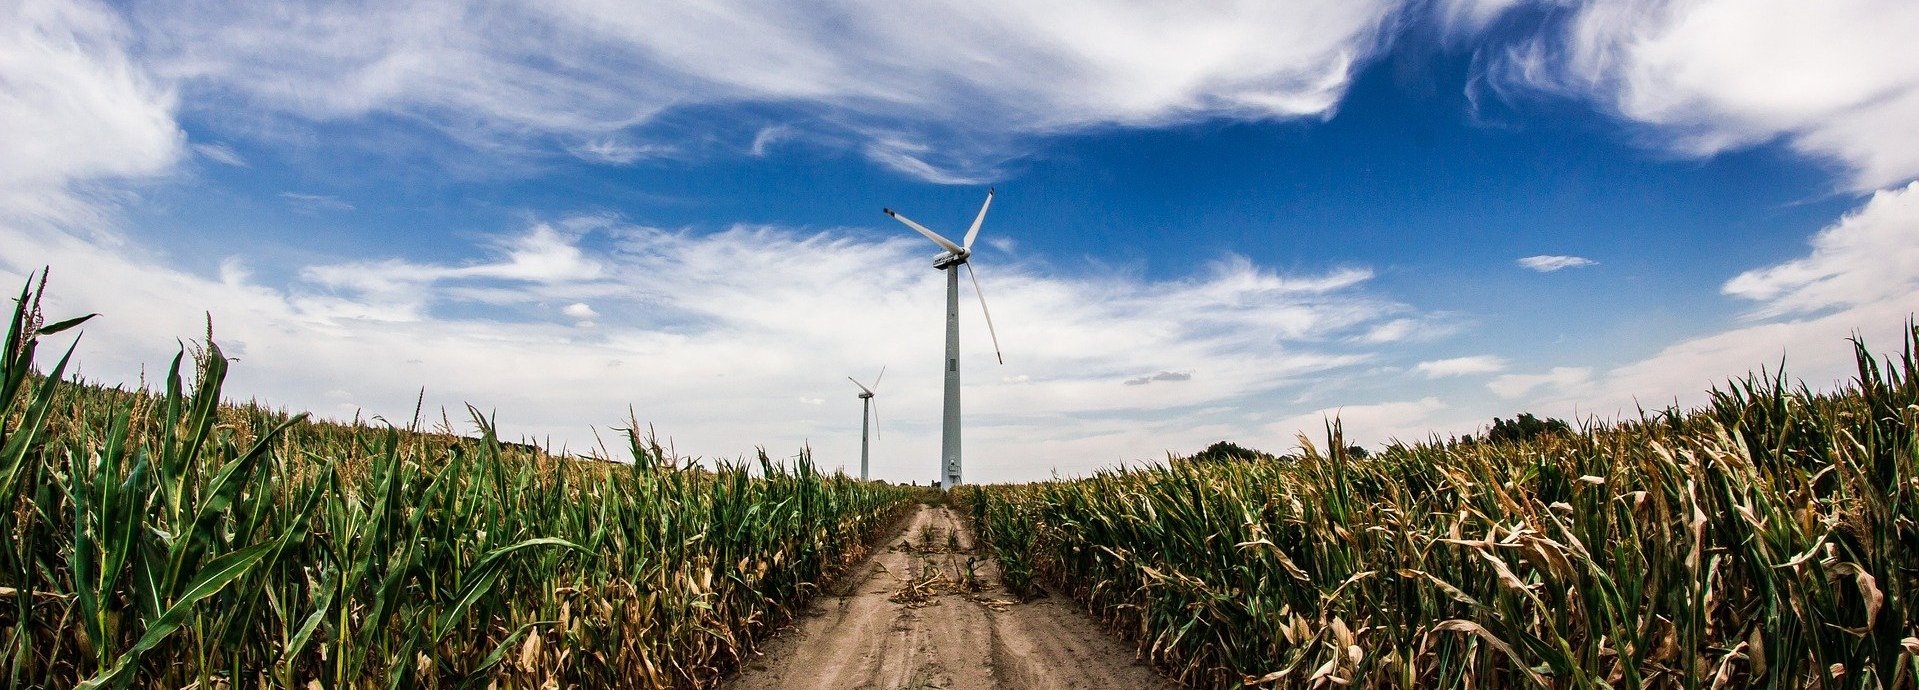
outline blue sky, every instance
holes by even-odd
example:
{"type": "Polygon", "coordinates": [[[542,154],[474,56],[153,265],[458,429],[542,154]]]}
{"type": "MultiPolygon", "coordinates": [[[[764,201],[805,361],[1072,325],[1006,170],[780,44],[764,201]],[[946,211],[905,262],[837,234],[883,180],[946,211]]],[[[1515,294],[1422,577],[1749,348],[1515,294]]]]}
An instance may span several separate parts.
{"type": "Polygon", "coordinates": [[[19,2],[0,12],[0,278],[53,265],[56,308],[102,312],[80,352],[86,376],[121,383],[161,366],[210,311],[223,343],[240,356],[231,392],[334,417],[409,415],[421,386],[433,407],[497,409],[504,430],[584,450],[631,411],[690,454],[717,458],[810,445],[828,466],[857,461],[859,399],[845,378],[888,368],[875,473],[898,480],[930,478],[936,464],[943,279],[927,265],[936,248],[879,214],[884,205],[957,235],[991,186],[999,189],[976,260],[1008,360],[996,365],[974,303],[963,312],[969,479],[1016,481],[1159,457],[1224,438],[1281,451],[1337,413],[1361,443],[1468,431],[1518,411],[1610,419],[1641,404],[1698,403],[1707,384],[1780,360],[1818,387],[1843,378],[1850,333],[1891,345],[1919,287],[1919,148],[1908,123],[1919,120],[1919,10],[1903,2],[1532,2],[1525,0],[1245,3],[1194,9],[1108,3],[859,5],[801,13],[778,3],[629,4],[582,1],[525,5],[286,4],[256,9],[194,3],[19,2]]]}

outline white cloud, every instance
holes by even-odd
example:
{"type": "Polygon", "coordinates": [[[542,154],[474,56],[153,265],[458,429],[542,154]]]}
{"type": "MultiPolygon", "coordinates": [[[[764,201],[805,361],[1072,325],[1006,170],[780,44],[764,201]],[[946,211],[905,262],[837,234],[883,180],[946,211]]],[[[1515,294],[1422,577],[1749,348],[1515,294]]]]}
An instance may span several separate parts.
{"type": "Polygon", "coordinates": [[[1397,439],[1408,443],[1425,440],[1433,433],[1470,430],[1470,423],[1453,418],[1449,411],[1452,406],[1439,398],[1429,396],[1421,399],[1331,407],[1291,417],[1264,425],[1262,438],[1273,439],[1275,444],[1295,444],[1301,434],[1322,451],[1326,451],[1326,432],[1329,421],[1338,420],[1348,446],[1397,439]]]}
{"type": "Polygon", "coordinates": [[[984,184],[1001,174],[1000,170],[969,165],[965,160],[950,160],[950,154],[939,160],[932,157],[937,153],[932,146],[888,135],[881,137],[866,145],[864,152],[872,160],[901,173],[939,184],[962,185],[984,184]]]}
{"type": "Polygon", "coordinates": [[[1592,376],[1592,369],[1588,367],[1554,367],[1549,372],[1540,374],[1509,374],[1496,377],[1487,384],[1487,388],[1502,398],[1516,398],[1526,395],[1543,386],[1547,387],[1550,394],[1563,394],[1572,389],[1588,382],[1592,376]]]}
{"type": "MultiPolygon", "coordinates": [[[[428,123],[456,138],[497,152],[499,141],[530,146],[547,134],[596,143],[677,107],[755,102],[829,106],[837,131],[862,139],[876,161],[933,180],[979,180],[1010,154],[1007,137],[1110,124],[1148,126],[1212,117],[1255,119],[1325,116],[1337,104],[1356,68],[1379,50],[1398,3],[1387,0],[1322,0],[1288,3],[1244,2],[1181,7],[1082,0],[1042,4],[1011,2],[866,3],[803,8],[758,0],[635,6],[606,0],[468,6],[395,3],[215,6],[185,1],[137,4],[132,10],[157,73],[200,98],[229,101],[307,121],[335,121],[391,113],[428,123]],[[912,149],[940,140],[938,159],[912,149]]],[[[575,152],[620,163],[631,150],[588,146],[575,152]]],[[[757,154],[793,130],[765,128],[751,149],[757,154]]]]}
{"type": "Polygon", "coordinates": [[[142,178],[166,171],[183,154],[184,136],[172,119],[176,99],[170,90],[145,77],[127,55],[133,35],[113,11],[92,2],[23,1],[0,4],[0,214],[91,222],[97,220],[92,202],[77,198],[73,183],[84,180],[142,178]]]}
{"type": "Polygon", "coordinates": [[[1414,368],[1415,372],[1422,374],[1429,378],[1438,378],[1499,372],[1508,367],[1505,358],[1489,355],[1480,355],[1419,362],[1414,368]]]}
{"type": "Polygon", "coordinates": [[[1518,259],[1516,263],[1525,268],[1540,272],[1553,272],[1568,268],[1596,265],[1595,261],[1583,257],[1562,255],[1537,255],[1518,259]]]}
{"type": "Polygon", "coordinates": [[[1919,292],[1919,181],[1899,189],[1876,192],[1866,204],[1813,236],[1810,255],[1771,267],[1745,272],[1725,283],[1724,293],[1760,302],[1757,313],[1762,316],[1801,314],[1887,300],[1909,299],[1919,292]]]}
{"type": "Polygon", "coordinates": [[[217,143],[201,143],[192,145],[193,150],[205,158],[224,165],[235,167],[249,167],[248,162],[235,149],[228,145],[217,143]]]}
{"type": "Polygon", "coordinates": [[[796,136],[796,131],[793,127],[785,125],[776,125],[759,128],[748,150],[753,157],[762,157],[768,154],[774,146],[796,136]]]}
{"type": "Polygon", "coordinates": [[[493,260],[456,265],[417,263],[393,259],[312,266],[302,270],[302,278],[345,299],[315,299],[357,311],[362,317],[413,320],[423,318],[423,311],[437,287],[474,301],[492,303],[517,301],[538,292],[527,288],[594,280],[605,270],[601,261],[586,255],[576,243],[573,233],[540,223],[523,235],[497,238],[492,241],[493,260]],[[497,289],[488,287],[488,281],[504,281],[512,285],[497,289]]]}
{"type": "MultiPolygon", "coordinates": [[[[919,238],[820,233],[750,226],[699,234],[611,224],[601,217],[549,222],[481,242],[469,252],[426,261],[399,257],[257,271],[230,260],[211,278],[169,267],[143,248],[104,246],[63,232],[0,223],[0,280],[15,280],[44,262],[54,265],[53,313],[101,312],[80,351],[82,372],[98,380],[129,381],[167,360],[175,337],[199,332],[202,311],[211,310],[223,342],[246,352],[229,391],[343,419],[356,413],[410,416],[419,385],[427,386],[429,405],[459,410],[467,400],[494,410],[510,436],[550,437],[582,450],[592,441],[587,426],[619,423],[629,404],[690,454],[731,458],[763,444],[778,454],[809,443],[829,465],[857,455],[857,399],[836,393],[844,375],[887,365],[885,404],[889,433],[874,459],[883,476],[913,480],[931,472],[919,460],[937,455],[945,280],[926,266],[919,238]],[[565,316],[618,314],[590,329],[551,320],[556,304],[565,316]],[[67,266],[88,266],[89,280],[61,279],[67,266]],[[296,276],[284,286],[263,285],[255,275],[296,276]]],[[[1037,478],[1045,467],[1075,473],[1123,459],[1158,458],[1157,450],[1258,433],[1253,421],[1219,422],[1199,411],[1364,363],[1372,356],[1349,337],[1411,308],[1368,294],[1366,269],[1342,269],[1319,275],[1283,275],[1232,256],[1183,281],[1150,281],[1102,271],[1074,277],[1015,262],[981,264],[1009,365],[998,366],[973,304],[962,324],[969,457],[980,458],[968,476],[981,480],[1037,478]],[[1140,371],[1179,385],[1117,386],[1140,371]]]]}
{"type": "Polygon", "coordinates": [[[1919,5],[1908,0],[1837,0],[1809,3],[1792,0],[1641,0],[1581,3],[1563,28],[1516,46],[1489,61],[1494,87],[1522,86],[1593,96],[1624,118],[1656,127],[1658,146],[1701,156],[1781,138],[1806,155],[1837,161],[1851,171],[1855,189],[1875,189],[1919,177],[1919,139],[1910,136],[1912,122],[1919,121],[1919,21],[1919,5]]]}
{"type": "Polygon", "coordinates": [[[1506,12],[1522,4],[1526,0],[1439,0],[1433,4],[1433,12],[1443,31],[1452,36],[1468,36],[1480,31],[1506,12]]]}
{"type": "Polygon", "coordinates": [[[1193,375],[1189,372],[1162,371],[1154,374],[1130,378],[1124,381],[1124,385],[1133,386],[1150,384],[1157,381],[1178,382],[1191,380],[1193,375]]]}
{"type": "Polygon", "coordinates": [[[317,194],[289,192],[283,192],[278,195],[295,209],[304,213],[337,212],[351,211],[355,209],[353,205],[336,196],[317,194]]]}
{"type": "Polygon", "coordinates": [[[592,319],[597,318],[598,314],[590,305],[582,302],[577,302],[566,306],[562,309],[562,313],[568,316],[578,319],[592,319]]]}
{"type": "Polygon", "coordinates": [[[602,138],[568,148],[569,153],[588,161],[619,165],[629,164],[642,159],[668,156],[674,153],[674,147],[661,144],[637,144],[613,138],[602,138]]]}
{"type": "Polygon", "coordinates": [[[1416,317],[1404,317],[1382,322],[1368,329],[1356,337],[1357,342],[1368,344],[1382,344],[1428,342],[1442,339],[1458,332],[1459,324],[1436,315],[1423,315],[1416,317]]]}

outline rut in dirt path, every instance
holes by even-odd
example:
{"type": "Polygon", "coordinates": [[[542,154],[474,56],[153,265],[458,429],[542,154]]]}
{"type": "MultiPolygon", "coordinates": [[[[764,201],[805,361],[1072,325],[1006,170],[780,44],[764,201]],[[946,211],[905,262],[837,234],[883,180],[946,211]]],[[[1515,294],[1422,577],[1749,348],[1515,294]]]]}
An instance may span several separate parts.
{"type": "Polygon", "coordinates": [[[943,507],[922,506],[904,524],[903,530],[846,577],[847,589],[838,595],[824,593],[808,615],[768,644],[762,654],[721,686],[730,690],[772,689],[817,690],[867,689],[876,690],[932,689],[985,690],[994,688],[1170,690],[1174,685],[1137,661],[1128,646],[1080,612],[1050,597],[1021,604],[1000,585],[997,566],[988,556],[973,551],[973,536],[954,513],[943,507]]]}

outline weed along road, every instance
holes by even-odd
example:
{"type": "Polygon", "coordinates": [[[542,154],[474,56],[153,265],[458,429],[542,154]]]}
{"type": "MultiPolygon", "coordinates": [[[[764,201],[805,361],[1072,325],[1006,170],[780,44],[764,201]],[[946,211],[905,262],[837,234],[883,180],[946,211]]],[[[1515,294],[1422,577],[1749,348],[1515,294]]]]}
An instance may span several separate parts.
{"type": "Polygon", "coordinates": [[[944,507],[921,506],[888,542],[816,601],[811,611],[765,646],[762,654],[721,687],[731,690],[769,689],[816,690],[868,689],[879,690],[932,689],[981,690],[995,688],[1157,689],[1175,686],[1135,660],[1131,646],[1073,607],[1071,601],[1055,594],[1021,603],[1000,584],[998,569],[989,556],[974,549],[974,538],[955,513],[944,507]]]}

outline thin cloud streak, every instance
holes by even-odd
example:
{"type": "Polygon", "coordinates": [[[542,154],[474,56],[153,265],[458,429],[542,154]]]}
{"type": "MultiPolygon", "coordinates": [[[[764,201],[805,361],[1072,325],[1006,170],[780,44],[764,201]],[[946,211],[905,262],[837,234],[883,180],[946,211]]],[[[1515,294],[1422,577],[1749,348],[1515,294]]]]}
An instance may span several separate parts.
{"type": "Polygon", "coordinates": [[[1562,255],[1536,255],[1519,259],[1515,262],[1522,267],[1538,272],[1547,273],[1559,271],[1564,269],[1596,265],[1595,261],[1583,257],[1562,255]]]}

